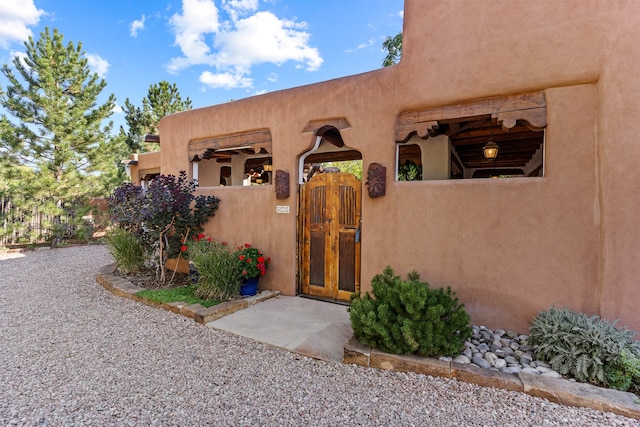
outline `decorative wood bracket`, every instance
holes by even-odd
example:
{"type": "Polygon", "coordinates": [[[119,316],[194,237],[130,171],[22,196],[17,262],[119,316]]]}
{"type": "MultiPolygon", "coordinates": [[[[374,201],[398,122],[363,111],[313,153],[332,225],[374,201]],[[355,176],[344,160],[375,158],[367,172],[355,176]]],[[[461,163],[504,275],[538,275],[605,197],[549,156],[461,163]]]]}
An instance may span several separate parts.
{"type": "Polygon", "coordinates": [[[285,199],[290,196],[290,192],[289,173],[285,171],[281,170],[275,170],[275,185],[276,199],[285,199]]]}
{"type": "Polygon", "coordinates": [[[371,163],[368,168],[366,186],[367,186],[369,197],[374,198],[381,197],[385,195],[386,187],[386,167],[378,163],[371,163]]]}
{"type": "Polygon", "coordinates": [[[271,153],[272,140],[270,130],[266,128],[209,137],[199,139],[191,140],[189,144],[189,159],[190,161],[214,158],[219,156],[226,157],[233,153],[244,152],[251,154],[259,153],[263,149],[271,153]]]}
{"type": "Polygon", "coordinates": [[[502,124],[503,129],[507,131],[515,126],[518,120],[523,121],[532,131],[539,131],[546,127],[546,104],[543,91],[528,94],[498,97],[460,104],[402,112],[397,116],[395,128],[395,142],[402,143],[408,141],[410,137],[416,134],[424,139],[437,134],[438,126],[438,121],[444,120],[448,121],[476,116],[489,115],[498,122],[502,124]]]}

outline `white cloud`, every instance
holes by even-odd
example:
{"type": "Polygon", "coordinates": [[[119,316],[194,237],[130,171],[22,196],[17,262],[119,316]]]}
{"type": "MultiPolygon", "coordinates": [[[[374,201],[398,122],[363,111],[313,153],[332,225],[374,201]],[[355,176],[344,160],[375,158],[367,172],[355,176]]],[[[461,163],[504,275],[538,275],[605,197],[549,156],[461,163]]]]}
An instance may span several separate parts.
{"type": "Polygon", "coordinates": [[[130,25],[130,36],[135,38],[138,34],[140,31],[144,29],[145,20],[146,18],[144,14],[143,14],[140,20],[134,20],[130,25]]]}
{"type": "Polygon", "coordinates": [[[120,114],[124,113],[124,111],[121,106],[116,102],[114,105],[113,109],[112,107],[112,112],[116,114],[120,114]]]}
{"type": "Polygon", "coordinates": [[[402,10],[398,12],[398,16],[401,18],[404,18],[404,10],[402,10]]]}
{"type": "Polygon", "coordinates": [[[359,50],[364,49],[371,46],[376,42],[375,38],[370,38],[366,43],[362,43],[358,45],[355,49],[348,49],[344,52],[349,53],[353,53],[359,50]]]}
{"type": "Polygon", "coordinates": [[[26,69],[30,69],[31,67],[26,63],[25,59],[27,56],[26,52],[16,51],[12,51],[10,55],[13,61],[14,56],[15,57],[19,58],[20,62],[26,69]]]}
{"type": "Polygon", "coordinates": [[[253,80],[247,77],[250,73],[253,66],[264,63],[282,64],[288,61],[295,61],[297,65],[304,64],[308,71],[317,70],[324,62],[318,50],[309,44],[310,34],[306,32],[307,23],[281,19],[267,11],[258,11],[259,0],[222,0],[222,7],[230,19],[223,20],[213,0],[183,0],[182,14],[174,14],[170,21],[176,44],[182,50],[182,56],[172,58],[166,67],[168,71],[174,73],[194,65],[208,65],[216,68],[216,72],[206,72],[201,75],[200,80],[211,87],[250,87],[253,80]]]}
{"type": "Polygon", "coordinates": [[[278,81],[279,77],[277,73],[271,73],[267,76],[267,80],[274,83],[278,81]]]}
{"type": "Polygon", "coordinates": [[[14,42],[21,42],[25,41],[33,34],[29,26],[36,25],[39,21],[41,16],[46,13],[43,10],[37,9],[32,0],[2,0],[0,3],[0,48],[6,49],[14,42]]]}
{"type": "Polygon", "coordinates": [[[89,68],[95,73],[96,73],[102,78],[105,76],[110,65],[107,60],[104,59],[97,55],[86,53],[85,55],[87,59],[89,68]]]}
{"type": "Polygon", "coordinates": [[[227,89],[244,88],[252,87],[254,81],[250,78],[246,77],[241,73],[232,74],[227,72],[215,74],[205,70],[199,77],[199,81],[209,87],[214,89],[221,88],[227,89]]]}
{"type": "Polygon", "coordinates": [[[237,21],[239,17],[251,12],[256,11],[258,8],[259,0],[222,0],[223,7],[230,16],[232,21],[237,21]]]}
{"type": "Polygon", "coordinates": [[[182,15],[178,14],[174,14],[170,21],[175,37],[175,44],[179,46],[184,56],[179,58],[173,58],[167,67],[169,72],[176,72],[191,65],[211,63],[210,53],[210,49],[205,40],[204,35],[217,32],[219,28],[219,23],[218,10],[212,0],[183,0],[183,6],[182,15]]]}
{"type": "Polygon", "coordinates": [[[219,33],[216,39],[216,46],[220,47],[217,57],[217,63],[240,68],[249,68],[254,65],[267,62],[281,64],[289,60],[306,63],[308,72],[318,69],[323,61],[317,49],[308,45],[310,35],[303,30],[307,24],[299,24],[293,21],[280,19],[270,12],[261,11],[247,18],[237,21],[234,30],[219,33]]]}

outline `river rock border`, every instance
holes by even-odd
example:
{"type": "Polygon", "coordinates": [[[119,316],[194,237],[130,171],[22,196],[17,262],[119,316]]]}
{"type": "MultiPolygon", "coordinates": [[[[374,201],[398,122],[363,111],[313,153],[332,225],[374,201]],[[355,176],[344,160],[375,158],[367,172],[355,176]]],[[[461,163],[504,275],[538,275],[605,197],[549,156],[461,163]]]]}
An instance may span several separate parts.
{"type": "Polygon", "coordinates": [[[593,386],[588,384],[575,382],[564,379],[523,372],[508,373],[482,368],[470,363],[460,363],[453,361],[422,357],[385,353],[364,345],[352,337],[344,346],[343,363],[394,371],[419,373],[436,377],[451,378],[485,387],[492,387],[521,392],[557,403],[570,406],[585,407],[614,413],[636,419],[640,419],[640,402],[636,394],[593,386]]]}

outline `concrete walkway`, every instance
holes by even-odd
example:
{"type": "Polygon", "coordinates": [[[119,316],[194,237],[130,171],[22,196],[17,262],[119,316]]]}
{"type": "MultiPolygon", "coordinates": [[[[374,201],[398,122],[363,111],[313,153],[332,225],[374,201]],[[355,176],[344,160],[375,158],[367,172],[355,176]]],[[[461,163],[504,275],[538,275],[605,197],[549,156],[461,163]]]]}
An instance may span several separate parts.
{"type": "Polygon", "coordinates": [[[266,343],[314,358],[341,363],[345,343],[352,337],[352,330],[346,306],[299,297],[278,296],[206,324],[207,326],[226,331],[266,343]]]}

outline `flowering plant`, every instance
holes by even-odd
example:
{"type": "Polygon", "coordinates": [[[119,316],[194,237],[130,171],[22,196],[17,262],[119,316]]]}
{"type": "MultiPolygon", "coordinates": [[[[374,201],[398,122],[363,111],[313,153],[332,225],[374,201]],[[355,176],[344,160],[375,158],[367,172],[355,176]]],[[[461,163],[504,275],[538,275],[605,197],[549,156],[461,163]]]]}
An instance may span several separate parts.
{"type": "Polygon", "coordinates": [[[243,246],[239,246],[235,253],[238,260],[241,272],[244,278],[251,278],[265,275],[267,271],[270,262],[270,258],[265,258],[261,251],[253,247],[249,244],[245,243],[243,246]]]}

